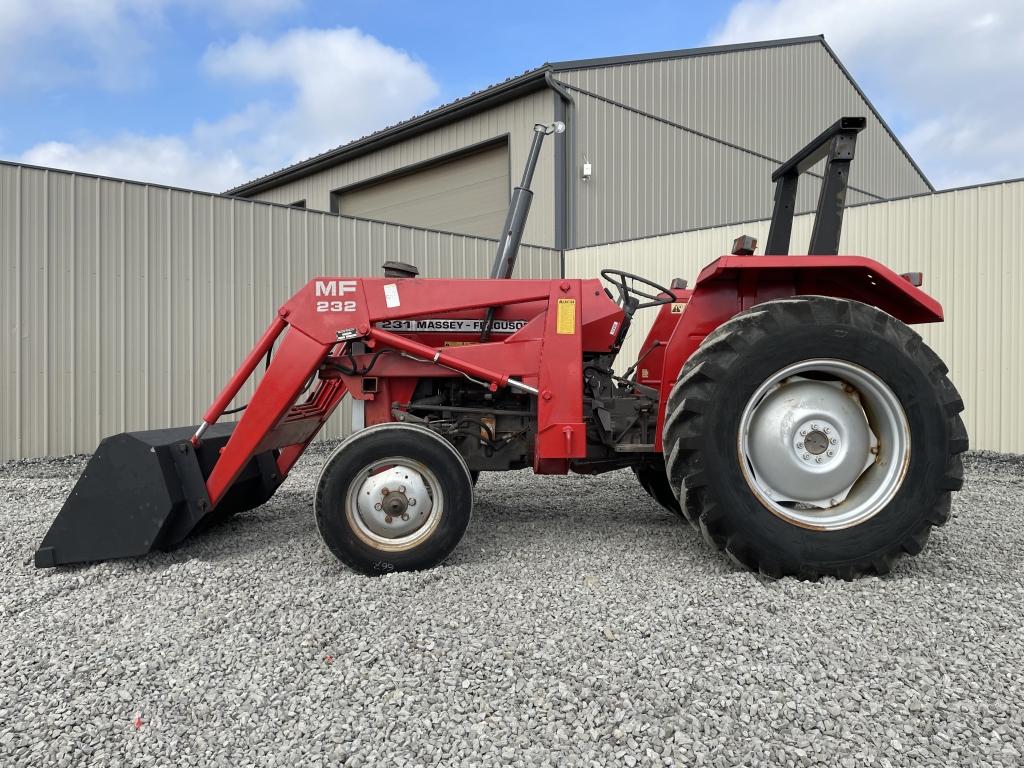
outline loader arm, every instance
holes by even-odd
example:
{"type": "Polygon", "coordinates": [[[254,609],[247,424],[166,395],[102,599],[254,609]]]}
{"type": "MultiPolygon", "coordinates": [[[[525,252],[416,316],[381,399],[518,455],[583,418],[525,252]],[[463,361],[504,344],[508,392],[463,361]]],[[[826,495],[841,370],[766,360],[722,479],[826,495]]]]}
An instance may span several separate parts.
{"type": "MultiPolygon", "coordinates": [[[[215,424],[273,342],[281,336],[279,347],[206,482],[210,501],[214,509],[255,454],[278,450],[277,466],[283,479],[359,376],[329,376],[331,369],[346,368],[350,343],[360,342],[376,355],[428,366],[419,376],[464,376],[493,391],[506,386],[538,397],[536,468],[587,454],[581,389],[555,383],[581,379],[581,317],[583,280],[456,280],[349,278],[314,278],[281,307],[275,320],[205,416],[204,423],[215,424]],[[440,313],[541,301],[544,308],[535,321],[503,340],[460,347],[434,347],[381,328],[383,324],[440,313]],[[308,380],[323,372],[306,403],[297,402],[308,380]]],[[[366,404],[366,426],[392,420],[392,377],[379,379],[381,392],[351,392],[366,404]]],[[[194,442],[202,441],[202,429],[198,431],[194,442]]]]}

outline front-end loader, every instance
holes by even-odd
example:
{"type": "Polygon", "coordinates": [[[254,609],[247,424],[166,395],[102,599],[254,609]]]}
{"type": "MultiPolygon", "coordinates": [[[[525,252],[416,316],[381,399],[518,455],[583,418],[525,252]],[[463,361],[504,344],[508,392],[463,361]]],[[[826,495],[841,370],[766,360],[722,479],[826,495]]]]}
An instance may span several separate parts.
{"type": "Polygon", "coordinates": [[[531,197],[529,187],[542,140],[562,125],[538,125],[522,184],[516,188],[489,280],[419,278],[414,267],[390,262],[384,277],[316,276],[277,310],[266,331],[196,426],[123,434],[103,439],[35,554],[37,567],[129,557],[177,546],[197,530],[267,502],[345,396],[352,400],[353,431],[326,460],[315,489],[314,514],[325,544],[344,564],[367,574],[426,568],[442,562],[456,547],[469,524],[478,473],[529,468],[542,474],[595,473],[631,468],[646,492],[698,528],[707,542],[748,568],[773,576],[885,574],[900,555],[920,553],[932,528],[948,520],[951,495],[962,483],[961,453],[968,448],[961,399],[947,377],[947,367],[909,326],[943,320],[941,305],[919,289],[919,274],[899,275],[869,258],[837,255],[849,170],[863,118],[842,118],[775,171],[775,208],[763,256],[750,237],[737,238],[730,254],[711,262],[689,288],[681,278],[666,286],[621,270],[605,269],[599,279],[511,279],[531,197]],[[798,179],[822,159],[825,163],[809,255],[788,255],[798,179]],[[619,376],[613,367],[636,312],[646,309],[657,313],[637,361],[619,376]],[[222,421],[238,392],[273,353],[238,421],[222,421]]]}

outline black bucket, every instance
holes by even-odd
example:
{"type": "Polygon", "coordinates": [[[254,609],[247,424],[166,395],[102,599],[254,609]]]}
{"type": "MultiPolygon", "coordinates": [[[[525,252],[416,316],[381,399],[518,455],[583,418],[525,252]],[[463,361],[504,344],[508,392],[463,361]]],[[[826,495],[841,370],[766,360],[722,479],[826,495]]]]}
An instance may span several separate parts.
{"type": "Polygon", "coordinates": [[[185,427],[125,433],[103,439],[34,555],[36,568],[141,556],[157,549],[166,550],[178,546],[190,535],[237,512],[253,509],[267,501],[281,483],[274,450],[261,453],[251,459],[219,504],[212,508],[205,482],[235,426],[233,422],[211,426],[197,450],[189,442],[197,427],[185,427]]]}

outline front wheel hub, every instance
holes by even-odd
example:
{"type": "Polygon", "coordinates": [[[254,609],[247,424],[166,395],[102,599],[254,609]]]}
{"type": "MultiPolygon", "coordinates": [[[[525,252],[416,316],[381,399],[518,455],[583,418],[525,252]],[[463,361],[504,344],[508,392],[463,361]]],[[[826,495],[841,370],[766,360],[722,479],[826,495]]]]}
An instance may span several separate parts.
{"type": "Polygon", "coordinates": [[[364,469],[350,487],[346,511],[350,518],[358,535],[374,547],[392,550],[412,547],[428,535],[436,525],[441,503],[439,484],[432,472],[420,463],[409,459],[395,457],[376,462],[364,469]]]}
{"type": "Polygon", "coordinates": [[[740,418],[738,447],[743,474],[755,496],[777,516],[802,527],[832,531],[866,521],[888,503],[901,484],[909,461],[910,441],[909,426],[900,403],[888,385],[875,374],[846,360],[818,359],[796,363],[773,374],[754,392],[740,418]]]}

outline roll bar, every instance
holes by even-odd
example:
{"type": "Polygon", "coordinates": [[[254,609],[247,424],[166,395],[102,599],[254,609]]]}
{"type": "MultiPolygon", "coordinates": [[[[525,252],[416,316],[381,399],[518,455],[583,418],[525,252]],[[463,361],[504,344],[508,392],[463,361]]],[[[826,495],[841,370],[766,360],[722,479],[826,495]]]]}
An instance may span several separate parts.
{"type": "Polygon", "coordinates": [[[787,255],[789,251],[799,177],[822,159],[827,157],[808,253],[812,255],[838,255],[850,166],[853,160],[858,133],[866,128],[866,117],[842,117],[784,163],[778,167],[771,177],[776,184],[773,213],[764,255],[787,255]]]}

